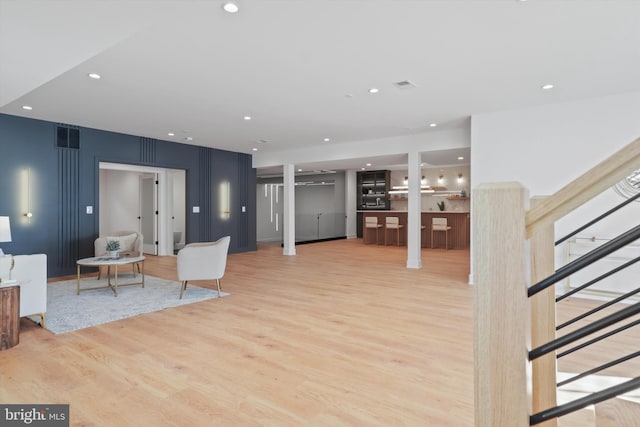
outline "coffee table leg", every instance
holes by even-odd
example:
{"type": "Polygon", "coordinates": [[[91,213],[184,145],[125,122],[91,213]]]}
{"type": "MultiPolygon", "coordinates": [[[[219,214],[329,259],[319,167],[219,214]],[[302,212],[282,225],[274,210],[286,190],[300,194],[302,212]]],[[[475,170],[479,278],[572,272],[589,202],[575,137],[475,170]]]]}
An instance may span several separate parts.
{"type": "Polygon", "coordinates": [[[80,291],[80,266],[78,263],[77,268],[77,295],[79,295],[80,291]]]}
{"type": "Polygon", "coordinates": [[[144,288],[145,282],[144,265],[144,259],[141,263],[142,267],[141,266],[142,270],[141,274],[142,276],[142,288],[144,288]]]}
{"type": "Polygon", "coordinates": [[[119,296],[118,295],[118,266],[117,263],[114,267],[115,273],[114,272],[115,282],[115,297],[119,296]]]}

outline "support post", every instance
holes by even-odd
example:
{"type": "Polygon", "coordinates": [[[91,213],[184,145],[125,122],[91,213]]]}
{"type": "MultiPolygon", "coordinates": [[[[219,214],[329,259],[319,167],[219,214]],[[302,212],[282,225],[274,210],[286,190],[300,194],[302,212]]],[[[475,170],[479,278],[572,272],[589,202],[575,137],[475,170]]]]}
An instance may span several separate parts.
{"type": "Polygon", "coordinates": [[[421,256],[421,238],[422,234],[420,229],[421,223],[421,195],[420,191],[421,183],[421,173],[420,164],[421,158],[420,153],[416,151],[408,152],[408,206],[406,231],[407,241],[407,257],[406,268],[420,269],[422,267],[421,256]]]}
{"type": "MultiPolygon", "coordinates": [[[[556,354],[552,352],[532,361],[532,414],[557,406],[556,385],[557,381],[556,376],[557,371],[556,354]]],[[[556,338],[556,317],[555,286],[551,286],[545,290],[531,297],[531,347],[535,348],[556,338]]],[[[536,230],[530,239],[531,257],[531,283],[536,283],[554,273],[554,225],[550,224],[536,230]]],[[[531,209],[544,201],[547,197],[532,197],[531,202],[531,209]]],[[[554,418],[538,425],[545,427],[556,427],[558,419],[554,418]]]]}
{"type": "Polygon", "coordinates": [[[295,240],[295,179],[294,164],[287,164],[283,166],[284,193],[283,228],[283,255],[296,255],[295,240]]]}
{"type": "Polygon", "coordinates": [[[527,375],[528,338],[530,334],[530,322],[526,284],[526,269],[525,206],[528,201],[527,191],[518,183],[481,184],[472,193],[475,252],[474,263],[475,284],[474,307],[475,329],[474,333],[475,387],[475,427],[524,427],[529,425],[529,403],[527,375]]]}

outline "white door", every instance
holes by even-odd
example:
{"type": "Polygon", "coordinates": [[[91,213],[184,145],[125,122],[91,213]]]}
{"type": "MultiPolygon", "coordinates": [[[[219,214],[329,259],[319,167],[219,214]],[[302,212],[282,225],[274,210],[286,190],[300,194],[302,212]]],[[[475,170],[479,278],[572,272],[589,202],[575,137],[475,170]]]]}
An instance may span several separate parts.
{"type": "Polygon", "coordinates": [[[157,255],[158,229],[158,199],[157,195],[158,185],[158,178],[157,174],[145,174],[140,176],[140,225],[139,230],[142,234],[144,238],[144,243],[143,252],[149,254],[157,255]]]}

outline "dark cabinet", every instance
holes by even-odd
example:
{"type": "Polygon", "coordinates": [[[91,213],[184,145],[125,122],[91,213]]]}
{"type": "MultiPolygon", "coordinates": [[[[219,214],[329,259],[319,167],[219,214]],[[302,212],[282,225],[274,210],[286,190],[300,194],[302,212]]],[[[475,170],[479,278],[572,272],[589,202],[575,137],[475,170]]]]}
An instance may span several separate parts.
{"type": "MultiPolygon", "coordinates": [[[[390,186],[390,171],[386,170],[381,170],[377,171],[365,171],[357,173],[357,210],[390,210],[389,190],[390,186]]],[[[357,214],[357,236],[362,238],[362,220],[363,216],[361,212],[357,214]]]]}
{"type": "Polygon", "coordinates": [[[390,183],[390,171],[386,170],[374,171],[358,172],[357,177],[357,193],[358,197],[357,204],[359,210],[388,210],[390,207],[389,196],[388,192],[390,183]]]}

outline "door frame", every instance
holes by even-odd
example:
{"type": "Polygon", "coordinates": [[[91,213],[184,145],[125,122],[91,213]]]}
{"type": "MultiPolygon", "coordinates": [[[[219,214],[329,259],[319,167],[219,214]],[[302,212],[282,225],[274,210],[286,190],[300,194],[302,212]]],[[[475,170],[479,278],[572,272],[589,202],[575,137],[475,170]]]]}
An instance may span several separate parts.
{"type": "MultiPolygon", "coordinates": [[[[170,184],[173,180],[169,179],[170,172],[181,171],[187,172],[182,169],[176,169],[153,167],[121,163],[103,162],[99,162],[99,169],[134,172],[145,173],[156,173],[158,177],[157,202],[158,208],[157,222],[158,242],[158,255],[161,256],[173,255],[173,222],[171,219],[173,208],[171,202],[173,199],[172,195],[173,189],[170,184]]],[[[184,209],[186,210],[186,196],[184,209]]]]}

